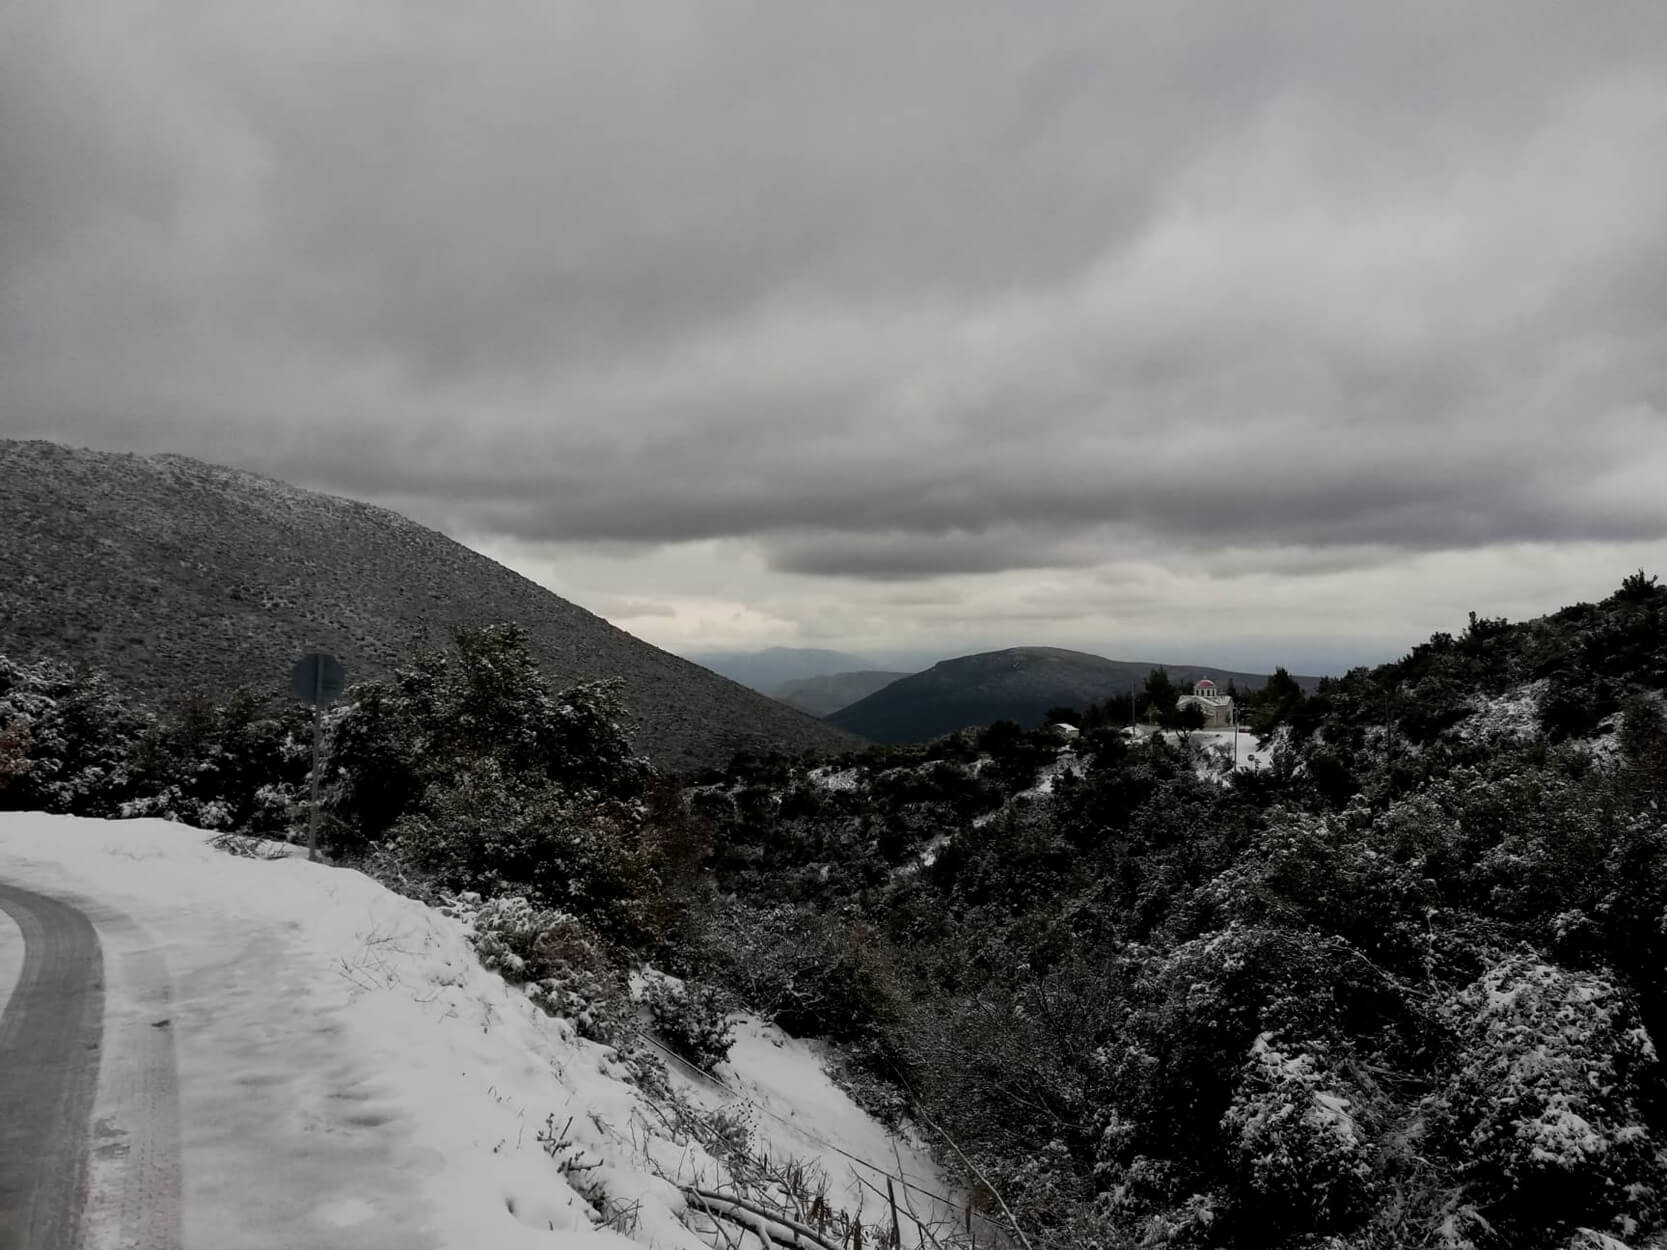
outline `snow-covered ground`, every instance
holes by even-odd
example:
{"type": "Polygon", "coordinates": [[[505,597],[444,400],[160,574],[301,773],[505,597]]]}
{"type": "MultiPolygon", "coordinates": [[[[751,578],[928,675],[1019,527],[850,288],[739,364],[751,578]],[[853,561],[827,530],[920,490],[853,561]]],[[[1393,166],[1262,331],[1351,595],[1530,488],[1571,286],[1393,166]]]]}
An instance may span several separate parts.
{"type": "Polygon", "coordinates": [[[896,1138],[859,1108],[827,1075],[820,1044],[790,1037],[776,1027],[748,1015],[739,1019],[729,1062],[719,1066],[712,1081],[674,1063],[671,1073],[694,1102],[710,1111],[747,1114],[757,1148],[774,1160],[807,1163],[828,1179],[830,1192],[853,1215],[860,1212],[865,1223],[879,1221],[887,1175],[892,1175],[900,1207],[911,1208],[929,1225],[953,1222],[960,1208],[939,1168],[917,1141],[896,1138]]]}
{"type": "MultiPolygon", "coordinates": [[[[507,1248],[639,1244],[670,1248],[708,1245],[678,1219],[685,1206],[677,1185],[720,1176],[720,1165],[696,1143],[676,1141],[610,1052],[535,1009],[522,992],[480,967],[461,924],[355,873],[290,858],[265,862],[212,850],[201,832],[161,821],[106,822],[29,814],[0,814],[0,880],[85,903],[105,948],[107,1020],[155,1009],[122,974],[132,954],[165,968],[177,1067],[185,1245],[220,1247],[507,1248]],[[629,1210],[631,1237],[593,1225],[596,1185],[612,1211],[629,1210]],[[538,1139],[552,1126],[567,1144],[553,1159],[538,1139]]],[[[815,1048],[749,1018],[719,1079],[751,1104],[700,1076],[677,1076],[701,1107],[746,1106],[757,1136],[775,1156],[806,1159],[829,1175],[831,1195],[873,1200],[847,1154],[912,1178],[924,1192],[947,1194],[949,1187],[923,1152],[891,1140],[826,1078],[815,1048]]],[[[124,1113],[106,1076],[121,1067],[121,1033],[108,1031],[95,1116],[124,1113]]],[[[16,928],[0,936],[0,985],[15,977],[16,928]]]]}
{"type": "Polygon", "coordinates": [[[1237,768],[1259,771],[1267,768],[1270,763],[1269,755],[1260,739],[1250,733],[1228,730],[1199,730],[1192,733],[1192,741],[1203,757],[1219,763],[1223,769],[1232,769],[1235,759],[1237,768]]]}
{"type": "Polygon", "coordinates": [[[1084,762],[1075,750],[1067,746],[1059,750],[1054,760],[1042,767],[1034,784],[1028,789],[1020,793],[1019,797],[1044,797],[1052,793],[1057,779],[1062,775],[1068,774],[1080,776],[1084,770],[1084,762]]]}
{"type": "MultiPolygon", "coordinates": [[[[1270,767],[1272,745],[1246,731],[1229,729],[1192,730],[1190,740],[1199,761],[1198,775],[1207,778],[1214,776],[1223,778],[1236,768],[1260,771],[1270,767]]],[[[1146,737],[1157,731],[1170,743],[1180,746],[1184,737],[1178,731],[1141,729],[1140,733],[1146,737]]]]}

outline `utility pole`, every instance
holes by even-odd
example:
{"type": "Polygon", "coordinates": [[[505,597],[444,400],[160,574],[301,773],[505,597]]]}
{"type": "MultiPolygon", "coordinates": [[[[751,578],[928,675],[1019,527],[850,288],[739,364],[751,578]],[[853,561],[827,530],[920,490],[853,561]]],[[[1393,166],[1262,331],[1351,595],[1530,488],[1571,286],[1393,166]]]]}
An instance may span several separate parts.
{"type": "Polygon", "coordinates": [[[313,666],[314,686],[312,701],[313,737],[310,777],[310,802],[308,844],[308,861],[312,862],[317,860],[317,840],[319,817],[320,762],[322,738],[322,714],[324,699],[324,664],[318,663],[313,666]]]}
{"type": "Polygon", "coordinates": [[[334,656],[315,652],[304,656],[293,666],[291,674],[291,689],[296,698],[313,707],[313,749],[310,776],[310,806],[308,840],[308,861],[317,860],[317,839],[319,819],[320,762],[322,738],[322,715],[324,706],[342,694],[345,686],[345,674],[342,664],[334,656]]]}

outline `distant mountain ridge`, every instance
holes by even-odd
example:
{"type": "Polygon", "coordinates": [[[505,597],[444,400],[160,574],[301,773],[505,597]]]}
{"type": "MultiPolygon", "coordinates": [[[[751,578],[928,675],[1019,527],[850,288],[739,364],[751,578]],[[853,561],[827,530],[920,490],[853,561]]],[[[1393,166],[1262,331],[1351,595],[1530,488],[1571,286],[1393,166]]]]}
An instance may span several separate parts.
{"type": "Polygon", "coordinates": [[[815,716],[826,717],[910,674],[900,671],[868,670],[809,677],[785,683],[768,692],[774,698],[815,716]]]}
{"type": "MultiPolygon", "coordinates": [[[[1048,647],[1018,647],[944,660],[923,672],[896,681],[827,717],[827,722],[880,743],[922,742],[965,727],[1007,719],[1028,727],[1039,725],[1048,709],[1064,705],[1077,708],[1141,687],[1152,668],[1165,667],[1175,684],[1186,687],[1207,676],[1224,688],[1230,680],[1244,691],[1260,688],[1268,676],[1200,665],[1118,661],[1087,653],[1048,647]]],[[[1318,677],[1298,677],[1299,684],[1311,691],[1318,683],[1318,677]]]]}
{"type": "Polygon", "coordinates": [[[47,442],[0,441],[0,652],[21,659],[55,658],[102,668],[133,694],[158,701],[196,689],[219,693],[238,685],[274,692],[284,689],[293,658],[310,648],[333,651],[346,662],[350,681],[380,673],[421,633],[439,642],[450,626],[512,621],[527,627],[531,652],[549,678],[560,684],[620,676],[636,745],[665,769],[724,763],[737,750],[847,749],[856,744],[837,729],[660,650],[443,535],[386,509],[305,490],[257,475],[173,455],[149,457],[74,449],[47,442]]]}
{"type": "Polygon", "coordinates": [[[752,651],[694,652],[687,655],[689,660],[761,693],[772,694],[786,683],[858,670],[872,670],[879,667],[865,658],[833,650],[774,646],[752,651]]]}

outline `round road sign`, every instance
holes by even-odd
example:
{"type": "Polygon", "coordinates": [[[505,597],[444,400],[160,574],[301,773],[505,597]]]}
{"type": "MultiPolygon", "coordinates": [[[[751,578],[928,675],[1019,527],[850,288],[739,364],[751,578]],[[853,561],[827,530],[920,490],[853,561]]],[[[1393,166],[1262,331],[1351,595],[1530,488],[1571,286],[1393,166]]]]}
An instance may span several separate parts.
{"type": "Polygon", "coordinates": [[[345,670],[339,659],[324,653],[312,653],[301,658],[292,669],[291,689],[295,697],[306,703],[321,706],[340,696],[345,687],[345,670]]]}

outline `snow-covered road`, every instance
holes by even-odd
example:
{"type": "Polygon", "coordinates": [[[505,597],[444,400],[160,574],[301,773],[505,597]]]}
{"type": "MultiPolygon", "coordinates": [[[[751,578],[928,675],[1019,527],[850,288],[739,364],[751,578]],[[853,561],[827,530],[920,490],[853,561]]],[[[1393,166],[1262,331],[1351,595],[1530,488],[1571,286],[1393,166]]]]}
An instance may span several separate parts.
{"type": "MultiPolygon", "coordinates": [[[[386,944],[422,949],[432,940],[409,923],[427,912],[357,875],[299,862],[267,863],[234,858],[204,846],[201,832],[150,821],[107,823],[30,815],[0,820],[0,879],[42,892],[85,901],[104,946],[107,988],[87,1201],[89,1246],[168,1246],[167,1235],[136,1241],[131,1230],[142,1216],[167,1215],[170,1180],[184,1199],[176,1219],[185,1246],[361,1249],[511,1244],[520,1227],[496,1206],[513,1231],[509,1238],[446,1228],[445,1151],[433,1149],[406,1110],[420,1100],[387,1082],[376,1054],[399,1043],[401,1028],[387,1017],[443,1011],[433,984],[391,994],[376,951],[386,944]],[[135,1165],[147,1171],[138,1186],[129,1181],[135,1165]],[[366,1014],[382,1025],[366,1037],[366,1014]],[[157,1099],[158,1069],[168,1097],[157,1099]]],[[[429,1097],[444,1100],[448,1082],[437,1074],[429,1097]]]]}
{"type": "Polygon", "coordinates": [[[73,1250],[81,1244],[79,1230],[85,1196],[88,1128],[98,1073],[103,1014],[102,953],[89,919],[71,904],[0,881],[0,907],[15,923],[24,944],[24,958],[0,1019],[0,1217],[0,1246],[23,1246],[45,1250],[73,1250]]]}

